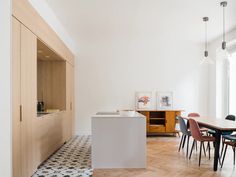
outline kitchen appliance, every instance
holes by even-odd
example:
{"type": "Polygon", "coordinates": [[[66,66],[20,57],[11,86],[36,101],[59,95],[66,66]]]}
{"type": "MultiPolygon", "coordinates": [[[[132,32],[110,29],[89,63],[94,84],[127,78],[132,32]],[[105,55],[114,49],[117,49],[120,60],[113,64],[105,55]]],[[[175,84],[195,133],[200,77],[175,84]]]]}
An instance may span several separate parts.
{"type": "Polygon", "coordinates": [[[42,101],[38,101],[37,106],[37,112],[43,112],[44,110],[44,102],[42,101]]]}

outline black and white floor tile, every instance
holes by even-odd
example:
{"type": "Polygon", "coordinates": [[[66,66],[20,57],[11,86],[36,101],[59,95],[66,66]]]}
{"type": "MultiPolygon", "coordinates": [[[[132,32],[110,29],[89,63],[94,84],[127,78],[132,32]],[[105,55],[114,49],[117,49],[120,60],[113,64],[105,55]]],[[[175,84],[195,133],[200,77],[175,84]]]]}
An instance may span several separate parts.
{"type": "Polygon", "coordinates": [[[53,155],[46,161],[41,165],[37,171],[32,177],[92,177],[93,171],[91,167],[91,136],[78,136],[76,137],[66,144],[53,155]]]}

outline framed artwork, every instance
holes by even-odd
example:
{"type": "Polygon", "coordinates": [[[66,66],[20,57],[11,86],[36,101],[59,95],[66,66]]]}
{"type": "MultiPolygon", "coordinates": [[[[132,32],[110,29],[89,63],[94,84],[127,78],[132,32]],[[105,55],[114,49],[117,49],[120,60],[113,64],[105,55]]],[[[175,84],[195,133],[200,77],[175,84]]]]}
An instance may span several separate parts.
{"type": "Polygon", "coordinates": [[[151,109],[151,100],[152,92],[136,92],[136,109],[138,110],[147,109],[151,109]]]}
{"type": "Polygon", "coordinates": [[[162,110],[166,110],[171,109],[169,110],[173,109],[173,93],[171,92],[157,92],[157,109],[162,110]]]}

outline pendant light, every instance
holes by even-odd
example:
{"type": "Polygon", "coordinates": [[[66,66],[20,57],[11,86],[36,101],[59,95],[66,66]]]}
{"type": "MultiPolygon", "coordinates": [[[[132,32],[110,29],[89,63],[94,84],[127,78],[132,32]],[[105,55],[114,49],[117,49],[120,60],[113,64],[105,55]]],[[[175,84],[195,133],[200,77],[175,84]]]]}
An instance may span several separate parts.
{"type": "Polygon", "coordinates": [[[225,34],[225,9],[227,6],[227,1],[224,1],[219,4],[223,7],[223,34],[222,49],[225,50],[226,49],[226,45],[225,34]]]}
{"type": "Polygon", "coordinates": [[[209,17],[203,17],[203,21],[205,24],[205,44],[204,57],[201,61],[200,64],[213,64],[214,62],[213,60],[209,58],[208,53],[208,40],[207,36],[208,38],[207,33],[207,22],[209,21],[209,17]]]}

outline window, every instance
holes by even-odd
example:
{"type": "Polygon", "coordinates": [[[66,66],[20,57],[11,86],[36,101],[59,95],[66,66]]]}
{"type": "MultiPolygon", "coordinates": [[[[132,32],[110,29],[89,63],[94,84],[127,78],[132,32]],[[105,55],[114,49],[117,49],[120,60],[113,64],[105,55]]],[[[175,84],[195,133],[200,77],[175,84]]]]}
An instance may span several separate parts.
{"type": "Polygon", "coordinates": [[[236,115],[236,52],[234,52],[229,59],[229,68],[228,72],[229,74],[228,76],[229,80],[228,95],[229,105],[228,110],[229,114],[233,114],[236,115]]]}

